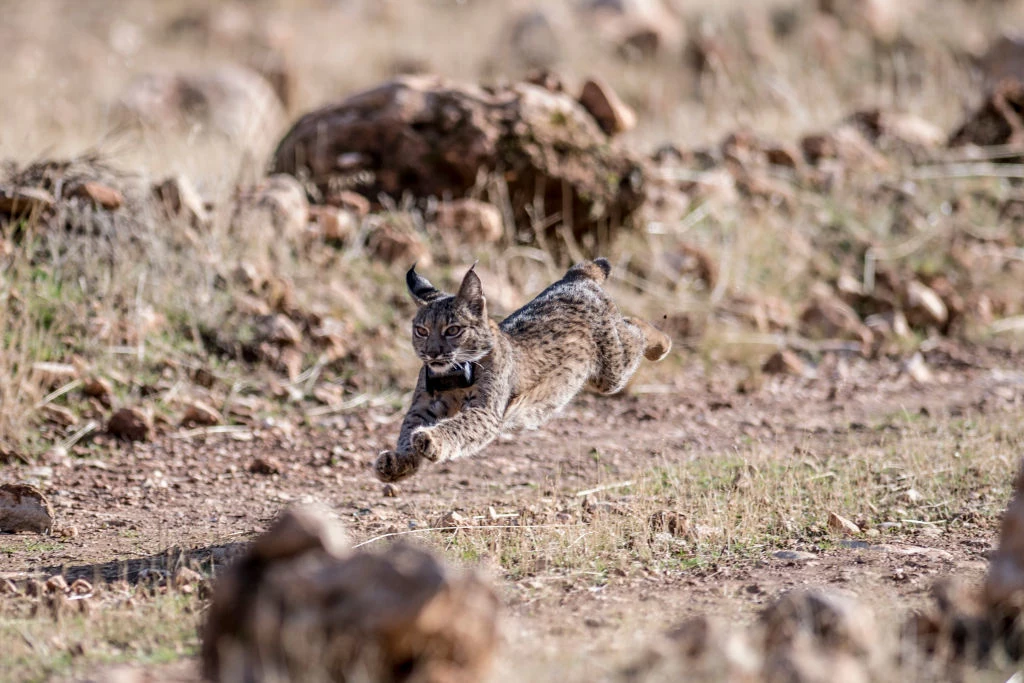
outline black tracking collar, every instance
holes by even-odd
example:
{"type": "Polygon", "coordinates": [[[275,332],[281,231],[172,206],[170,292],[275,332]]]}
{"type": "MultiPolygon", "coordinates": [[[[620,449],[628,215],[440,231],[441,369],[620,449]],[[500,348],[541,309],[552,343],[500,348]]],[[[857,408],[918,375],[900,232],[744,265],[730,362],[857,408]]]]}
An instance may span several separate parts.
{"type": "Polygon", "coordinates": [[[426,366],[426,390],[433,394],[454,389],[465,388],[472,386],[476,380],[471,362],[457,365],[448,371],[440,373],[434,373],[430,368],[426,366]]]}

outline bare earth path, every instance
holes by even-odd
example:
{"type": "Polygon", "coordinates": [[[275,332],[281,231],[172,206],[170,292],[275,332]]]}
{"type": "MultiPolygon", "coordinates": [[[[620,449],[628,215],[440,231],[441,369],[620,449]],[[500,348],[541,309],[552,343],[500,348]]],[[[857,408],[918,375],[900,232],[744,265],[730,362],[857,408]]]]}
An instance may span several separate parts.
{"type": "MultiPolygon", "coordinates": [[[[0,536],[0,574],[20,579],[30,574],[136,579],[141,569],[166,566],[184,556],[207,570],[226,560],[288,504],[318,502],[330,508],[346,525],[354,542],[387,543],[377,536],[400,533],[441,549],[451,561],[476,565],[492,576],[507,605],[506,646],[495,673],[498,679],[521,679],[523,665],[554,679],[563,667],[584,681],[622,664],[659,631],[695,613],[710,611],[748,621],[763,603],[794,587],[825,583],[858,596],[882,610],[923,605],[933,579],[951,573],[969,580],[980,578],[998,525],[994,514],[974,514],[971,504],[938,500],[915,509],[894,502],[893,522],[851,539],[826,533],[827,509],[802,512],[821,519],[820,528],[795,518],[787,535],[786,514],[772,512],[773,501],[788,492],[771,490],[775,469],[806,461],[810,481],[843,481],[846,459],[873,462],[866,452],[917,463],[916,449],[961,448],[958,435],[976,422],[994,433],[1024,416],[1024,376],[1019,359],[995,355],[969,359],[939,352],[931,354],[932,382],[916,384],[893,363],[822,362],[815,378],[769,377],[755,393],[738,393],[738,372],[692,366],[663,379],[650,368],[623,398],[579,397],[562,416],[539,431],[505,437],[479,458],[429,468],[399,486],[398,497],[385,497],[367,463],[394,438],[400,416],[393,407],[363,408],[333,416],[328,423],[216,434],[176,433],[149,444],[96,446],[93,455],[42,468],[10,468],[7,477],[38,480],[53,500],[61,525],[78,531],[74,538],[0,536]],[[727,522],[702,520],[699,506],[672,482],[696,470],[707,474],[686,486],[732,487],[721,500],[753,500],[727,522]],[[692,533],[643,536],[652,512],[665,508],[685,511],[692,533]],[[481,526],[456,533],[420,530],[448,526],[481,526]],[[651,544],[635,549],[640,536],[651,544]],[[723,461],[740,465],[716,470],[723,461]]],[[[979,473],[979,509],[1001,509],[1010,481],[992,481],[979,473]]],[[[188,661],[158,670],[157,678],[194,678],[193,665],[188,661]]],[[[1020,454],[1008,447],[1002,457],[1009,472],[1020,454]]],[[[822,490],[840,501],[860,493],[822,490]]]]}

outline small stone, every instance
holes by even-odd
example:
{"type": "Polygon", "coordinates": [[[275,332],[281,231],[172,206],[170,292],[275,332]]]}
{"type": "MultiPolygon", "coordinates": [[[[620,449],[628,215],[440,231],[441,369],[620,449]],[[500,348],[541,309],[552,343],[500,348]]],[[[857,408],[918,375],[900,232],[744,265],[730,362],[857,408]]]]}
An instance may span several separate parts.
{"type": "Polygon", "coordinates": [[[584,85],[577,101],[587,110],[606,134],[612,136],[630,130],[635,127],[637,121],[636,115],[618,96],[611,87],[602,81],[595,79],[589,79],[584,85]]]}
{"type": "Polygon", "coordinates": [[[771,355],[764,363],[761,368],[764,373],[769,374],[784,374],[802,376],[806,371],[806,366],[802,359],[794,352],[789,349],[780,349],[771,355]]]}
{"type": "Polygon", "coordinates": [[[199,583],[203,581],[203,576],[199,573],[187,567],[181,567],[174,573],[173,582],[176,587],[181,588],[185,586],[199,583]]]}
{"type": "Polygon", "coordinates": [[[345,242],[356,233],[359,227],[359,217],[352,211],[331,206],[311,206],[309,210],[311,219],[319,229],[319,234],[325,240],[332,242],[345,242]]]}
{"type": "Polygon", "coordinates": [[[50,593],[63,592],[68,589],[68,585],[65,579],[62,575],[55,575],[46,580],[45,585],[46,590],[50,593]]]}
{"type": "Polygon", "coordinates": [[[153,427],[151,417],[141,409],[133,407],[125,407],[114,413],[108,421],[107,432],[113,436],[130,441],[145,441],[151,438],[153,427]]]}
{"type": "Polygon", "coordinates": [[[917,490],[911,487],[902,493],[902,498],[908,502],[913,504],[922,502],[925,497],[922,493],[917,490]]]}
{"type": "Polygon", "coordinates": [[[828,518],[828,527],[833,531],[846,534],[859,534],[861,531],[859,527],[850,520],[830,511],[828,518]]]}
{"type": "Polygon", "coordinates": [[[183,174],[166,179],[153,187],[153,192],[156,197],[163,205],[169,216],[183,217],[193,225],[206,224],[210,218],[202,199],[189,180],[183,174]]]}
{"type": "Polygon", "coordinates": [[[270,456],[256,457],[248,466],[249,473],[264,475],[273,475],[280,474],[282,470],[282,465],[278,460],[270,456]]]}
{"type": "Polygon", "coordinates": [[[121,207],[124,202],[124,198],[121,192],[114,188],[95,181],[87,181],[74,188],[71,192],[72,196],[85,198],[90,200],[97,206],[109,210],[115,210],[121,207]]]}
{"type": "Polygon", "coordinates": [[[907,317],[912,326],[933,327],[940,327],[945,324],[949,317],[948,310],[942,299],[934,290],[915,280],[907,283],[905,295],[907,311],[907,317]]]}
{"type": "Polygon", "coordinates": [[[219,424],[223,419],[220,413],[215,409],[207,404],[200,401],[193,401],[188,404],[182,422],[183,425],[189,425],[210,426],[219,424]]]}
{"type": "Polygon", "coordinates": [[[803,551],[785,550],[781,550],[774,553],[773,557],[777,559],[793,561],[807,561],[816,559],[818,557],[812,553],[803,551]]]}
{"type": "Polygon", "coordinates": [[[0,532],[13,533],[27,531],[42,533],[52,528],[54,520],[53,508],[44,494],[37,488],[28,484],[2,484],[0,488],[0,532]]]}
{"type": "Polygon", "coordinates": [[[916,352],[903,366],[903,371],[915,381],[919,384],[927,384],[932,382],[933,378],[933,374],[920,352],[916,352]]]}
{"type": "Polygon", "coordinates": [[[450,511],[441,516],[441,518],[433,525],[447,531],[453,531],[458,527],[467,525],[469,520],[461,514],[455,511],[450,511]]]}
{"type": "Polygon", "coordinates": [[[386,498],[397,498],[399,493],[399,489],[394,484],[388,483],[382,487],[382,496],[386,498]]]}
{"type": "Polygon", "coordinates": [[[102,377],[93,376],[85,379],[82,386],[82,393],[89,397],[98,399],[105,405],[109,405],[113,392],[113,387],[110,381],[102,377]]]}
{"type": "Polygon", "coordinates": [[[78,537],[79,531],[76,526],[65,526],[54,530],[54,534],[66,539],[73,539],[78,537]]]}
{"type": "Polygon", "coordinates": [[[438,207],[435,222],[437,228],[443,233],[469,244],[491,243],[500,239],[504,232],[502,216],[498,208],[488,203],[473,199],[460,199],[441,203],[438,207]]]}

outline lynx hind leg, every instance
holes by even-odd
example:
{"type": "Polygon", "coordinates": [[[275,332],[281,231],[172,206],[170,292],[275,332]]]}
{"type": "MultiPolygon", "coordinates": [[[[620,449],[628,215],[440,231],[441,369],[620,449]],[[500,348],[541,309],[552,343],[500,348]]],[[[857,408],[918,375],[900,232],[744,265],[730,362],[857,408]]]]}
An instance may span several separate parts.
{"type": "Polygon", "coordinates": [[[630,320],[616,317],[615,322],[601,329],[596,339],[598,356],[597,370],[590,380],[590,384],[600,393],[612,394],[621,390],[635,373],[644,354],[646,343],[643,331],[630,320]]]}
{"type": "Polygon", "coordinates": [[[647,360],[656,362],[665,358],[671,349],[672,343],[669,336],[646,321],[633,317],[626,317],[625,321],[634,325],[639,328],[643,335],[645,341],[644,356],[647,360]]]}

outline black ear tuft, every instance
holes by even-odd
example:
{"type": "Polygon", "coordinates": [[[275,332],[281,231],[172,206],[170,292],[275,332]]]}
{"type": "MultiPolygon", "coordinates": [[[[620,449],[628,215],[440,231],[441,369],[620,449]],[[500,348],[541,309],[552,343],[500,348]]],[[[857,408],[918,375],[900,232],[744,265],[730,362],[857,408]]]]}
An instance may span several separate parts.
{"type": "Polygon", "coordinates": [[[428,303],[444,296],[444,293],[439,290],[435,287],[425,278],[416,273],[414,264],[407,273],[406,278],[407,285],[410,293],[417,305],[422,306],[428,303]]]}
{"type": "Polygon", "coordinates": [[[479,277],[475,272],[475,262],[464,277],[457,296],[461,301],[465,303],[473,315],[483,318],[486,314],[486,302],[482,288],[482,283],[479,277]]]}

